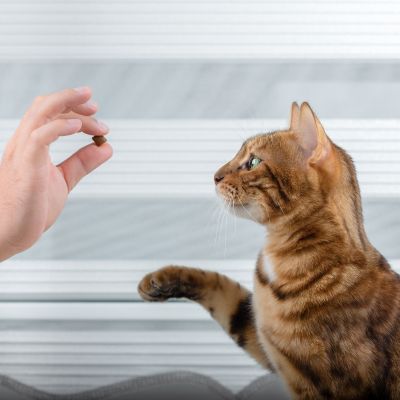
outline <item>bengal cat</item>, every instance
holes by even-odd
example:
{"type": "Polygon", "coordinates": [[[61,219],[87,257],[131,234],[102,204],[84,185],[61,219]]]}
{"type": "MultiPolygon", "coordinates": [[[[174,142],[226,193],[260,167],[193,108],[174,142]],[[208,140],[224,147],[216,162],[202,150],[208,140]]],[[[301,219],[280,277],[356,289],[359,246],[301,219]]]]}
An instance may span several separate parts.
{"type": "Polygon", "coordinates": [[[178,266],[168,266],[144,277],[137,289],[144,299],[150,301],[163,301],[169,298],[187,298],[201,304],[232,338],[263,366],[278,373],[284,381],[295,399],[400,399],[400,281],[383,256],[370,244],[364,229],[359,187],[353,162],[348,154],[330,140],[320,122],[308,104],[304,103],[299,107],[295,102],[292,106],[291,122],[288,130],[259,135],[247,140],[233,159],[217,171],[214,178],[218,195],[238,213],[266,226],[268,232],[267,241],[259,254],[255,269],[253,293],[227,277],[214,272],[178,266]]]}

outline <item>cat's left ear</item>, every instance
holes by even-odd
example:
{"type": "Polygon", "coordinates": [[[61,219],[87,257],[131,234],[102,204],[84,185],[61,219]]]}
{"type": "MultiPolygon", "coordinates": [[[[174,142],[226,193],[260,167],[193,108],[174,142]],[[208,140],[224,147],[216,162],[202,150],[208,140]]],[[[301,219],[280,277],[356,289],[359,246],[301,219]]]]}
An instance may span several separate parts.
{"type": "Polygon", "coordinates": [[[322,167],[328,164],[332,157],[332,145],[321,123],[311,108],[308,103],[304,102],[300,108],[299,125],[296,133],[300,145],[304,151],[309,164],[322,167]]]}

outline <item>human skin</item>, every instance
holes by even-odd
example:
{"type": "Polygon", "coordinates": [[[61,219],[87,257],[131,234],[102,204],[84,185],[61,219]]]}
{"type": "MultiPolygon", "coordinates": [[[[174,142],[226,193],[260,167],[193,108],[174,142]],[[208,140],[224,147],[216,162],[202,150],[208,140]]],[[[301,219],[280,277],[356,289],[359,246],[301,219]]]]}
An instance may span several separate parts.
{"type": "Polygon", "coordinates": [[[108,127],[92,117],[97,111],[97,105],[91,100],[92,94],[89,87],[69,89],[36,98],[23,116],[18,127],[7,144],[0,165],[0,262],[31,247],[48,228],[52,226],[62,211],[70,192],[81,179],[109,159],[112,155],[112,148],[107,142],[99,147],[92,143],[80,149],[58,165],[53,164],[49,152],[50,145],[62,136],[71,135],[81,131],[91,135],[104,135],[108,133],[108,127]]]}

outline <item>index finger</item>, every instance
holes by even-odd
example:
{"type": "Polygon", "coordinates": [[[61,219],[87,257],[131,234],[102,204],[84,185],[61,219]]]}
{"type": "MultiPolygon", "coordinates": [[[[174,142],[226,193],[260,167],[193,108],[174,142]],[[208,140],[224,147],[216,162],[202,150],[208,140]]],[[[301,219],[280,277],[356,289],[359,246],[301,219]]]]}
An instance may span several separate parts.
{"type": "Polygon", "coordinates": [[[22,119],[21,125],[25,127],[30,131],[36,129],[45,124],[51,121],[60,114],[70,111],[71,109],[87,102],[91,96],[91,90],[87,87],[80,87],[82,88],[68,89],[45,96],[41,96],[37,97],[22,119]]]}

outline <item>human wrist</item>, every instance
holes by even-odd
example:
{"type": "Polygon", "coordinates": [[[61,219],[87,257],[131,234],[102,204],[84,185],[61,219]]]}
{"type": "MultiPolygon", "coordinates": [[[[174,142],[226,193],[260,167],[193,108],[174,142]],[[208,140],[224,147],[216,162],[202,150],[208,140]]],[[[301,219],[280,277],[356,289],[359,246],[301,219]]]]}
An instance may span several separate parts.
{"type": "Polygon", "coordinates": [[[7,218],[7,214],[0,213],[0,219],[1,223],[0,230],[0,262],[10,258],[24,250],[20,245],[19,247],[17,243],[14,239],[12,225],[10,225],[10,220],[7,218]]]}
{"type": "Polygon", "coordinates": [[[0,239],[0,262],[4,261],[12,257],[18,253],[21,252],[14,247],[10,245],[7,241],[3,240],[0,239]]]}

